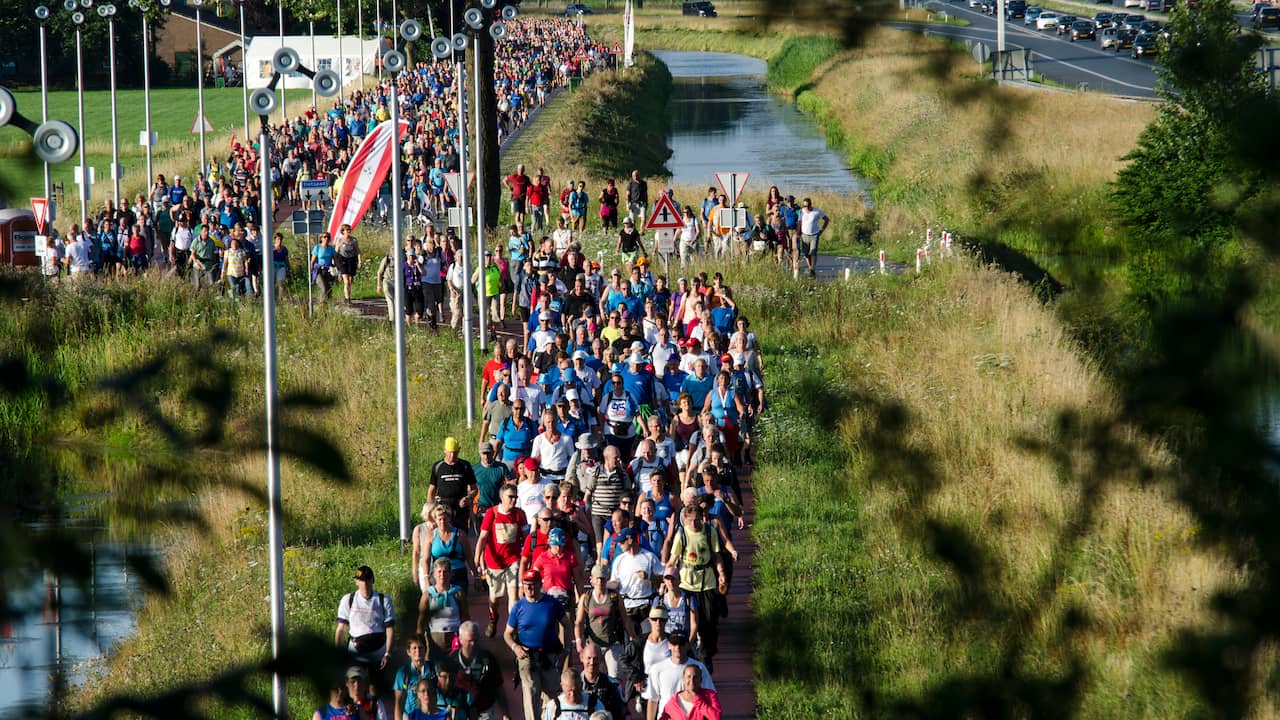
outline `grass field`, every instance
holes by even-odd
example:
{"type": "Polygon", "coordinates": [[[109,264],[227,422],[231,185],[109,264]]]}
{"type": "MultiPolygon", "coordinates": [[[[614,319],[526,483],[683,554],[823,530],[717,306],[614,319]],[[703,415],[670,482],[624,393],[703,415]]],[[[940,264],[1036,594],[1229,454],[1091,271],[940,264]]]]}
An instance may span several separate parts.
{"type": "MultiPolygon", "coordinates": [[[[152,130],[158,134],[158,145],[153,152],[154,169],[171,179],[174,174],[191,174],[199,164],[199,137],[191,133],[199,109],[196,89],[154,88],[151,94],[152,130]]],[[[145,176],[145,148],[139,145],[140,134],[146,127],[142,90],[122,90],[117,93],[119,149],[124,175],[122,195],[130,198],[149,184],[145,176]]],[[[97,209],[113,192],[109,174],[111,159],[110,93],[106,91],[85,92],[86,163],[95,169],[96,178],[90,206],[97,209]]],[[[225,158],[232,136],[243,135],[243,96],[240,88],[205,88],[205,113],[214,131],[205,135],[209,159],[225,158]]],[[[0,176],[14,188],[13,206],[26,207],[28,198],[43,195],[43,183],[39,170],[33,173],[17,159],[27,155],[31,138],[13,126],[0,129],[0,176]]],[[[78,190],[73,181],[78,156],[51,169],[52,182],[63,184],[65,197],[58,222],[60,228],[71,222],[78,203],[78,190]]],[[[78,125],[76,92],[60,91],[49,93],[49,117],[78,125]]],[[[40,117],[40,92],[14,93],[21,112],[38,123],[40,117]]],[[[288,94],[288,106],[299,111],[311,102],[310,91],[294,90],[288,94]]],[[[257,118],[250,114],[251,131],[257,133],[257,118]]]]}

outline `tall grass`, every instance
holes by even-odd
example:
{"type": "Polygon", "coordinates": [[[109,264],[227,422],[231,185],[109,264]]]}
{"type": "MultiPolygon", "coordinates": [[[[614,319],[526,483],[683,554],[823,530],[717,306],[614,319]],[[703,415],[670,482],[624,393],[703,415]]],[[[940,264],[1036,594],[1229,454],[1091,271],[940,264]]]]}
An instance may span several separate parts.
{"type": "Polygon", "coordinates": [[[819,65],[828,60],[841,49],[841,44],[835,38],[818,36],[800,36],[788,38],[779,51],[769,59],[766,80],[771,87],[784,88],[793,88],[807,82],[819,65]]]}
{"type": "MultiPolygon", "coordinates": [[[[1065,675],[1074,651],[1083,657],[1085,680],[1080,717],[1168,718],[1192,716],[1204,710],[1182,679],[1161,664],[1176,631],[1210,623],[1209,597],[1236,580],[1224,559],[1195,545],[1196,527],[1177,502],[1162,491],[1122,477],[1106,487],[1096,519],[1075,527],[1087,483],[1032,445],[1058,443],[1061,412],[1103,419],[1113,413],[1105,381],[1078,355],[1063,326],[1011,276],[964,262],[934,266],[921,279],[875,278],[811,289],[770,284],[737,288],[754,309],[753,322],[764,340],[771,401],[757,474],[757,584],[753,600],[759,619],[756,679],[761,718],[880,717],[895,703],[927,697],[958,677],[978,677],[999,667],[1011,633],[1025,644],[1014,665],[1019,672],[1065,675]],[[959,612],[954,601],[966,591],[939,557],[950,551],[927,544],[920,529],[936,522],[974,531],[993,557],[991,604],[1006,613],[959,612]],[[1082,608],[1088,629],[1070,634],[1067,608],[1082,608]],[[892,469],[929,469],[936,486],[922,492],[924,479],[892,469]],[[886,424],[888,407],[900,407],[905,422],[898,431],[886,424]],[[1075,545],[1060,542],[1068,526],[1084,533],[1075,545]],[[1065,572],[1045,578],[1058,559],[1065,572]],[[1024,612],[1031,618],[1025,635],[1018,618],[1024,612]],[[1040,596],[1045,581],[1051,590],[1048,603],[1040,596]]],[[[1130,436],[1148,462],[1164,462],[1157,441],[1130,436]]],[[[1077,470],[1091,462],[1080,447],[1067,450],[1077,470]]]]}

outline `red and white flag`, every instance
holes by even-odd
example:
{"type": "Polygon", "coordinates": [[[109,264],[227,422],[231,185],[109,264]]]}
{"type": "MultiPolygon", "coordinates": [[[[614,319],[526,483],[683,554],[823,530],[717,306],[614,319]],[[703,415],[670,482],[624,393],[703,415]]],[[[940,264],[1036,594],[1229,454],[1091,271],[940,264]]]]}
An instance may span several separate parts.
{"type": "MultiPolygon", "coordinates": [[[[355,227],[373,202],[391,166],[392,159],[398,155],[398,145],[410,125],[402,118],[397,136],[393,141],[392,134],[392,124],[390,120],[382,122],[370,133],[351,160],[341,181],[339,191],[334,199],[333,213],[328,228],[329,233],[336,239],[340,227],[345,223],[355,227]]],[[[398,195],[397,189],[393,189],[393,198],[398,195]]]]}

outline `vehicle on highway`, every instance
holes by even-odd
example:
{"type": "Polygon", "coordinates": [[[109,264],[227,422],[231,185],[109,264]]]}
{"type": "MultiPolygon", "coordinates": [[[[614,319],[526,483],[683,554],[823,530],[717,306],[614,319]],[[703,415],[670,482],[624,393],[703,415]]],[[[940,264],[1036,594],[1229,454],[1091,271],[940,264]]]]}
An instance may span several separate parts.
{"type": "Polygon", "coordinates": [[[1058,23],[1055,29],[1055,33],[1060,36],[1065,35],[1069,33],[1071,24],[1080,19],[1074,15],[1060,15],[1058,19],[1058,23]]]}
{"type": "Polygon", "coordinates": [[[715,6],[710,2],[704,0],[695,2],[684,2],[682,6],[682,15],[688,16],[711,17],[717,17],[717,12],[715,6]]]}
{"type": "Polygon", "coordinates": [[[1025,11],[1024,20],[1024,25],[1034,25],[1040,14],[1045,11],[1041,7],[1035,6],[1028,6],[1025,11]]]}
{"type": "Polygon", "coordinates": [[[1093,19],[1095,29],[1100,30],[1112,27],[1113,25],[1113,17],[1112,13],[1104,12],[1100,12],[1095,15],[1093,19]]]}
{"type": "Polygon", "coordinates": [[[1124,7],[1127,8],[1133,7],[1138,8],[1142,6],[1142,0],[1124,0],[1124,7]]]}
{"type": "Polygon", "coordinates": [[[1035,22],[1035,28],[1039,31],[1050,29],[1054,29],[1058,26],[1060,15],[1053,11],[1043,11],[1037,18],[1035,22]]]}
{"type": "Polygon", "coordinates": [[[1158,39],[1156,35],[1151,33],[1140,33],[1132,40],[1132,51],[1131,55],[1135,59],[1154,56],[1158,54],[1158,39]]]}
{"type": "Polygon", "coordinates": [[[1078,20],[1070,25],[1069,39],[1072,43],[1078,40],[1096,40],[1096,29],[1091,21],[1083,20],[1078,20]]]}
{"type": "Polygon", "coordinates": [[[1146,16],[1139,14],[1128,14],[1124,19],[1122,26],[1126,29],[1137,30],[1141,24],[1147,20],[1146,16]]]}
{"type": "Polygon", "coordinates": [[[1269,3],[1263,2],[1256,2],[1251,5],[1250,22],[1252,23],[1257,21],[1260,11],[1265,8],[1269,7],[1269,3]]]}
{"type": "Polygon", "coordinates": [[[1171,11],[1173,7],[1173,0],[1144,0],[1142,9],[1149,12],[1164,12],[1171,11]]]}
{"type": "Polygon", "coordinates": [[[1112,0],[1095,0],[1096,4],[1105,4],[1109,5],[1113,4],[1112,0]]]}
{"type": "Polygon", "coordinates": [[[1128,13],[1118,12],[1112,14],[1112,26],[1118,28],[1123,27],[1124,22],[1128,15],[1128,13]]]}
{"type": "Polygon", "coordinates": [[[1137,31],[1126,29],[1118,29],[1115,34],[1112,46],[1117,53],[1126,49],[1133,49],[1134,41],[1137,35],[1137,31]]]}
{"type": "Polygon", "coordinates": [[[593,14],[593,10],[587,5],[580,3],[571,3],[566,6],[564,13],[565,17],[574,17],[578,15],[584,15],[593,14]]]}
{"type": "Polygon", "coordinates": [[[968,7],[973,8],[979,8],[982,4],[982,0],[967,0],[968,7]]]}
{"type": "Polygon", "coordinates": [[[1280,28],[1280,8],[1275,8],[1269,7],[1261,10],[1253,23],[1254,29],[1264,29],[1270,27],[1280,28]]]}
{"type": "Polygon", "coordinates": [[[1024,19],[1027,8],[1025,0],[1009,0],[1005,5],[1006,20],[1024,19]]]}

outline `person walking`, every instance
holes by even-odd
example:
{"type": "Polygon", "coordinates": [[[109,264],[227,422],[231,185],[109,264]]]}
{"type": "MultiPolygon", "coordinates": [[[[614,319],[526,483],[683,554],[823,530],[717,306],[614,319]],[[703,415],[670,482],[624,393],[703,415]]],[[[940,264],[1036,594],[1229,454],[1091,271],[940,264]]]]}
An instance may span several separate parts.
{"type": "Polygon", "coordinates": [[[375,576],[373,571],[368,565],[361,565],[353,576],[357,586],[356,591],[344,595],[338,607],[335,645],[341,648],[345,647],[357,663],[380,672],[385,670],[392,651],[396,619],[394,605],[391,598],[373,589],[375,576]]]}
{"type": "Polygon", "coordinates": [[[518,572],[521,560],[521,551],[528,522],[523,511],[516,506],[517,492],[515,484],[507,481],[499,491],[499,503],[486,511],[480,525],[480,531],[475,550],[475,565],[484,572],[488,588],[489,602],[489,619],[485,636],[494,637],[498,620],[498,600],[505,595],[508,599],[507,610],[509,616],[518,599],[518,572]]]}
{"type": "Polygon", "coordinates": [[[460,446],[456,438],[450,436],[445,439],[443,448],[445,456],[431,467],[428,491],[428,498],[440,503],[449,509],[454,526],[464,531],[470,527],[469,517],[471,503],[476,494],[476,479],[471,464],[458,456],[460,446]]]}
{"type": "MultiPolygon", "coordinates": [[[[796,247],[796,255],[804,257],[810,276],[816,278],[816,260],[820,236],[827,228],[831,219],[822,211],[814,206],[810,198],[805,197],[802,202],[802,207],[799,213],[799,241],[796,247]]],[[[798,259],[796,267],[798,270],[798,259]]]]}
{"type": "Polygon", "coordinates": [[[516,656],[526,720],[537,718],[536,709],[553,696],[559,664],[559,656],[564,647],[561,632],[561,622],[566,612],[560,602],[542,592],[542,576],[535,570],[527,570],[522,577],[523,597],[517,601],[509,616],[504,636],[506,642],[516,656]]]}
{"type": "Polygon", "coordinates": [[[455,674],[456,684],[470,693],[472,697],[472,707],[477,720],[497,720],[508,717],[509,711],[503,690],[504,680],[498,658],[481,644],[479,636],[479,627],[475,622],[462,622],[458,632],[458,646],[442,664],[455,674]]]}

